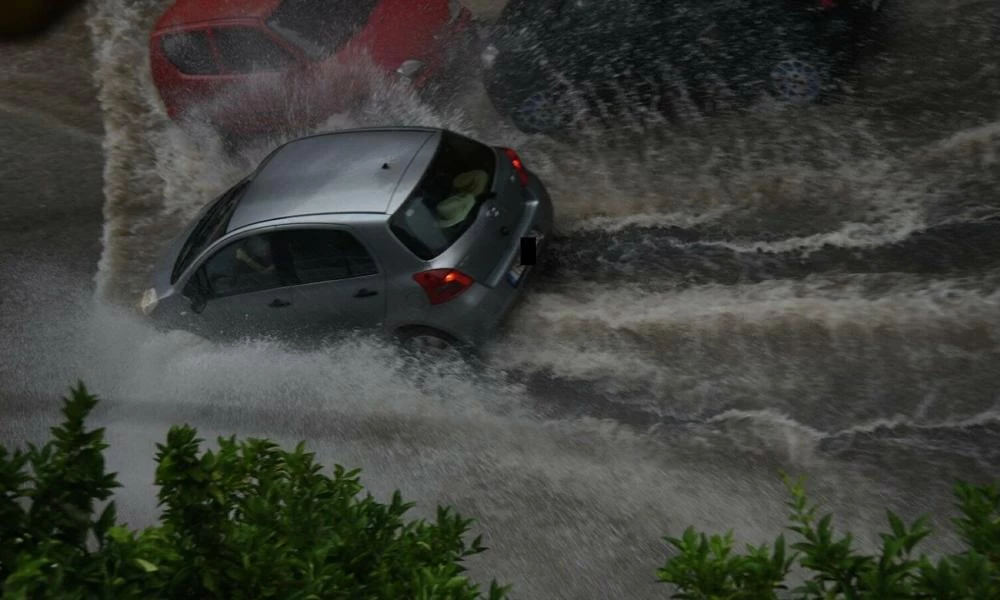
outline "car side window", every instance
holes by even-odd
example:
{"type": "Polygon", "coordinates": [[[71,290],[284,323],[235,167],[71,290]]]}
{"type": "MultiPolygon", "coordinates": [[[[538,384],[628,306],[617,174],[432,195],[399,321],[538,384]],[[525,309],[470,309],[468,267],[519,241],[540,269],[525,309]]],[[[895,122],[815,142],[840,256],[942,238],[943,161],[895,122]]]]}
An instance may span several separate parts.
{"type": "Polygon", "coordinates": [[[216,74],[217,70],[207,37],[204,31],[186,31],[163,35],[160,41],[164,54],[173,65],[184,74],[195,75],[207,75],[216,74]]]}
{"type": "Polygon", "coordinates": [[[347,231],[327,229],[303,229],[284,232],[293,270],[299,283],[304,284],[358,277],[378,273],[374,260],[360,241],[347,231]]]}
{"type": "Polygon", "coordinates": [[[267,35],[258,29],[247,27],[227,27],[215,29],[214,36],[224,66],[229,72],[241,74],[281,70],[288,66],[295,58],[267,35]]]}
{"type": "Polygon", "coordinates": [[[260,234],[247,237],[226,245],[205,262],[201,268],[203,281],[208,285],[208,297],[218,297],[249,293],[280,287],[283,285],[275,259],[274,235],[260,234]]]}

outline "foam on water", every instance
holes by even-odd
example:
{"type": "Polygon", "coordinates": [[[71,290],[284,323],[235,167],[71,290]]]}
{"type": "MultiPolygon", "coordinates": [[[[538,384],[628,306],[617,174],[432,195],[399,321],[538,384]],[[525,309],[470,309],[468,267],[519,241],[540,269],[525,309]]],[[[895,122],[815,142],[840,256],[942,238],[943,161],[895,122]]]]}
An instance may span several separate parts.
{"type": "MultiPolygon", "coordinates": [[[[700,121],[678,129],[653,119],[609,131],[584,128],[569,142],[516,133],[496,118],[475,90],[449,110],[433,110],[396,82],[370,75],[371,91],[345,114],[333,116],[321,129],[393,124],[441,125],[515,148],[544,179],[555,196],[563,258],[593,252],[584,264],[608,267],[601,282],[568,266],[537,270],[534,288],[513,316],[505,338],[486,352],[485,365],[413,368],[393,347],[362,336],[308,351],[269,339],[217,345],[179,332],[153,332],[126,307],[144,287],[145,274],[162,246],[198,208],[247,172],[283,135],[226,158],[214,133],[184,133],[166,119],[147,70],[147,33],[164,0],[103,0],[90,9],[105,127],[105,228],[97,300],[82,296],[55,274],[18,345],[22,350],[6,368],[30,398],[42,398],[78,376],[108,399],[100,414],[112,437],[112,465],[125,479],[122,513],[140,525],[156,515],[150,486],[152,446],[173,422],[192,421],[204,434],[266,435],[286,443],[306,437],[323,462],[363,467],[365,484],[382,497],[398,487],[426,513],[443,501],[478,519],[491,551],[473,564],[473,575],[514,583],[520,598],[658,597],[664,591],[649,582],[665,551],[658,538],[689,525],[716,530],[734,527],[742,540],[759,542],[778,534],[785,517],[777,469],[811,473],[814,493],[871,549],[886,505],[908,517],[932,511],[934,524],[946,530],[951,498],[941,472],[977,479],[998,475],[987,441],[1000,439],[997,402],[1000,320],[994,263],[980,261],[910,273],[890,261],[881,272],[836,271],[795,278],[779,268],[761,282],[732,276],[733,266],[750,256],[773,254],[778,263],[835,249],[880,249],[931,228],[985,221],[1000,212],[997,114],[984,109],[955,122],[919,116],[927,131],[906,131],[905,118],[881,117],[909,83],[885,84],[895,99],[794,113],[776,112],[700,121]],[[722,248],[738,255],[734,263],[705,255],[692,271],[646,270],[668,236],[691,255],[722,248]],[[635,234],[638,244],[621,254],[608,239],[635,234]],[[969,442],[972,429],[987,442],[969,442]]],[[[955,547],[948,535],[933,538],[936,551],[955,547]]]]}
{"type": "MultiPolygon", "coordinates": [[[[935,509],[941,527],[949,500],[945,490],[927,490],[924,485],[931,472],[912,472],[913,481],[886,483],[835,459],[822,445],[831,440],[884,427],[962,427],[996,424],[993,413],[961,415],[960,407],[950,407],[941,417],[932,410],[905,419],[889,412],[884,419],[852,415],[848,402],[834,413],[849,413],[843,424],[816,421],[817,406],[796,416],[792,402],[821,371],[803,361],[783,381],[757,372],[771,357],[754,345],[754,335],[729,330],[729,357],[712,356],[709,348],[732,327],[758,319],[757,327],[779,326],[763,316],[765,305],[789,294],[773,283],[768,290],[693,290],[672,297],[629,296],[649,308],[643,313],[651,326],[660,302],[677,306],[674,359],[703,352],[673,370],[656,353],[606,342],[600,326],[579,324],[580,319],[631,327],[656,337],[608,307],[587,310],[588,302],[535,295],[523,309],[533,319],[519,324],[501,352],[487,359],[487,370],[446,364],[430,374],[413,371],[394,348],[363,337],[305,352],[275,341],[216,344],[179,332],[165,334],[151,330],[129,311],[95,302],[67,285],[60,289],[58,271],[38,267],[49,273],[48,282],[29,283],[22,292],[28,297],[51,297],[15,342],[21,350],[9,367],[25,394],[51,402],[55,383],[81,378],[106,399],[97,422],[109,427],[112,466],[127,485],[120,497],[122,514],[135,526],[148,523],[156,513],[151,487],[153,444],[162,439],[168,424],[191,422],[210,440],[215,434],[266,435],[287,444],[306,438],[321,459],[364,468],[364,481],[381,498],[398,488],[421,503],[416,514],[427,515],[437,501],[452,504],[479,520],[492,551],[472,565],[474,576],[498,576],[529,597],[655,597],[650,575],[663,551],[657,538],[690,525],[719,530],[736,524],[741,540],[760,542],[779,531],[784,518],[777,469],[815,474],[811,489],[870,547],[887,494],[905,515],[935,509]],[[659,378],[663,389],[640,395],[640,407],[658,417],[649,423],[629,424],[614,413],[601,417],[609,402],[584,389],[575,395],[576,406],[560,414],[550,412],[556,398],[533,388],[535,385],[516,362],[527,358],[529,368],[544,367],[546,360],[567,379],[623,382],[659,378]],[[567,328],[565,335],[540,327],[539,318],[567,328]],[[734,408],[731,401],[741,395],[760,402],[734,408]],[[62,319],[46,319],[62,303],[62,319]],[[699,385],[700,393],[686,396],[685,386],[699,385]],[[583,305],[583,311],[568,312],[569,305],[583,305]]],[[[973,295],[953,299],[950,311],[936,307],[943,300],[901,302],[898,313],[853,299],[855,310],[892,332],[894,322],[909,318],[927,325],[936,318],[968,324],[988,310],[973,295]]],[[[812,346],[813,360],[849,357],[848,348],[812,346]]],[[[852,302],[850,293],[831,290],[828,309],[852,302]]],[[[993,350],[966,347],[967,360],[986,360],[993,350]]],[[[594,292],[590,304],[610,301],[610,295],[594,292]]],[[[797,318],[805,325],[832,311],[797,318]]],[[[936,549],[951,548],[949,538],[936,538],[936,549]]],[[[858,324],[855,332],[879,329],[873,325],[858,324]]],[[[779,311],[797,312],[789,300],[779,311]]]]}

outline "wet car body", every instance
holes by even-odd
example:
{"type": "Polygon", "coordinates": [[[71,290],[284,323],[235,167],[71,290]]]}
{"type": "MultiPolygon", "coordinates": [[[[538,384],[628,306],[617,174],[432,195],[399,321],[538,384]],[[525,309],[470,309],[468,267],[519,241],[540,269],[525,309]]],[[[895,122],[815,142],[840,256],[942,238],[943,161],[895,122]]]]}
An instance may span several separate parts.
{"type": "Polygon", "coordinates": [[[445,130],[407,127],[350,130],[301,138],[277,148],[253,173],[208,205],[169,246],[152,273],[152,284],[139,306],[159,327],[185,329],[207,337],[225,339],[264,335],[294,338],[357,331],[380,331],[407,341],[469,349],[488,341],[523,292],[532,269],[521,265],[521,238],[531,239],[542,252],[553,225],[553,206],[542,182],[526,168],[513,150],[488,146],[445,130]],[[456,229],[442,234],[428,218],[428,207],[442,196],[437,186],[472,168],[488,173],[472,209],[456,229]],[[231,257],[250,242],[267,238],[276,269],[263,274],[240,275],[231,257]]]}
{"type": "Polygon", "coordinates": [[[171,120],[205,120],[225,134],[246,135],[308,130],[365,94],[366,67],[405,80],[421,90],[445,73],[471,37],[471,13],[456,0],[227,0],[223,1],[178,0],[157,20],[150,37],[150,66],[154,82],[171,120]]]}
{"type": "Polygon", "coordinates": [[[618,115],[622,107],[648,109],[674,119],[683,119],[687,110],[706,115],[730,108],[746,108],[766,95],[786,102],[802,104],[827,101],[836,96],[877,37],[883,8],[879,0],[615,0],[511,0],[497,22],[483,56],[485,87],[497,110],[526,132],[548,132],[567,127],[579,113],[618,115]]]}

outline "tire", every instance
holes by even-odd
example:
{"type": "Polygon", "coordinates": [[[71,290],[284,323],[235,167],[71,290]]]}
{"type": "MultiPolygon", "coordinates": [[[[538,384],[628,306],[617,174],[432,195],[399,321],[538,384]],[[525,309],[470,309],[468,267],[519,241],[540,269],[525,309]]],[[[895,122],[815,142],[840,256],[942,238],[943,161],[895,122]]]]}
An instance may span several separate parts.
{"type": "Polygon", "coordinates": [[[568,91],[561,86],[551,85],[533,92],[521,98],[518,102],[512,103],[508,113],[511,122],[522,132],[536,134],[552,134],[564,131],[573,125],[575,118],[575,112],[568,91]]]}
{"type": "Polygon", "coordinates": [[[406,353],[415,358],[437,360],[462,360],[472,357],[475,353],[471,346],[442,331],[433,328],[422,326],[408,326],[397,331],[395,336],[397,341],[406,353]]]}
{"type": "Polygon", "coordinates": [[[796,55],[790,55],[775,63],[768,74],[769,91],[775,99],[787,104],[796,105],[809,105],[818,103],[826,96],[831,85],[829,70],[826,66],[796,55]]]}

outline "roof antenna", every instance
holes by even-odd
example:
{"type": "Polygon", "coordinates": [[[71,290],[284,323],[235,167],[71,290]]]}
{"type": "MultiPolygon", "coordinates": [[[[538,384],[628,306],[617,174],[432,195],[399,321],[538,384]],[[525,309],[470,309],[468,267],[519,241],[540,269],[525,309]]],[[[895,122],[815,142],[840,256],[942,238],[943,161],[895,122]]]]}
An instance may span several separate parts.
{"type": "Polygon", "coordinates": [[[387,163],[383,163],[382,168],[384,170],[388,170],[390,167],[391,166],[387,163]]]}

